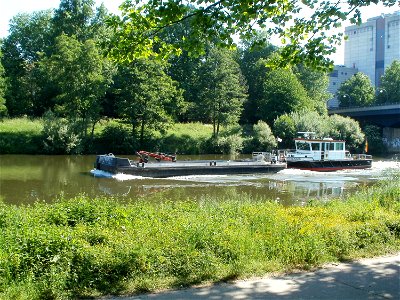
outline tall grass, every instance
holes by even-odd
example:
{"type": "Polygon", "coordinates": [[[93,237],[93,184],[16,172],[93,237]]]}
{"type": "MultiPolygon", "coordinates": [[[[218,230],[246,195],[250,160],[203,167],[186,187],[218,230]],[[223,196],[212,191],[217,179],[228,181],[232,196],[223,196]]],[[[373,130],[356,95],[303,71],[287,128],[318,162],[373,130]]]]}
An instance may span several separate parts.
{"type": "MultiPolygon", "coordinates": [[[[162,135],[158,132],[152,131],[148,133],[147,141],[149,151],[159,151],[184,154],[195,154],[208,153],[209,149],[207,142],[212,136],[212,125],[197,123],[189,123],[183,124],[177,123],[170,127],[166,133],[162,135]]],[[[43,125],[43,119],[30,119],[23,117],[22,118],[4,119],[0,122],[0,154],[44,154],[43,142],[44,138],[42,135],[43,125]]],[[[116,119],[110,119],[108,120],[103,120],[96,124],[94,132],[94,139],[87,148],[90,152],[97,153],[112,152],[121,154],[126,153],[132,153],[132,146],[124,140],[130,140],[130,127],[116,119]],[[111,136],[103,135],[111,128],[117,128],[119,125],[121,129],[118,131],[111,131],[111,136]]]]}
{"type": "Polygon", "coordinates": [[[41,119],[30,119],[23,117],[24,118],[7,119],[3,119],[0,123],[0,154],[25,154],[40,153],[43,147],[42,140],[41,132],[43,128],[43,123],[41,119]]]}
{"type": "Polygon", "coordinates": [[[245,194],[218,199],[207,198],[197,202],[189,200],[181,202],[167,200],[157,203],[138,200],[123,205],[110,198],[90,199],[84,196],[68,200],[62,199],[53,204],[37,203],[31,206],[0,206],[0,298],[11,299],[65,299],[81,296],[149,291],[161,288],[179,287],[207,281],[216,281],[264,274],[268,272],[312,267],[325,262],[366,255],[380,254],[400,250],[400,182],[397,174],[393,179],[369,188],[349,197],[344,201],[337,200],[326,204],[312,202],[306,207],[287,207],[262,199],[253,199],[245,194]]]}

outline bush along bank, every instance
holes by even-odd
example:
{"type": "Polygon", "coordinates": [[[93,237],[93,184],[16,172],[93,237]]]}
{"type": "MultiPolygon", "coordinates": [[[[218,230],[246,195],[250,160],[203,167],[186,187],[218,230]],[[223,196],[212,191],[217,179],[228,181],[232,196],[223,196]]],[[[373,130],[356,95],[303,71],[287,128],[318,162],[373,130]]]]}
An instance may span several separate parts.
{"type": "Polygon", "coordinates": [[[150,291],[163,288],[174,288],[202,282],[212,282],[298,268],[308,268],[330,261],[388,253],[400,250],[400,184],[399,175],[394,175],[392,179],[363,190],[343,200],[335,200],[325,204],[312,201],[306,207],[287,207],[262,199],[252,199],[247,195],[228,196],[224,199],[206,199],[200,202],[189,201],[177,202],[167,200],[157,203],[140,200],[125,204],[115,202],[112,198],[90,199],[84,196],[51,204],[40,203],[19,207],[0,204],[0,299],[66,299],[84,296],[96,296],[113,293],[117,294],[150,291]]]}

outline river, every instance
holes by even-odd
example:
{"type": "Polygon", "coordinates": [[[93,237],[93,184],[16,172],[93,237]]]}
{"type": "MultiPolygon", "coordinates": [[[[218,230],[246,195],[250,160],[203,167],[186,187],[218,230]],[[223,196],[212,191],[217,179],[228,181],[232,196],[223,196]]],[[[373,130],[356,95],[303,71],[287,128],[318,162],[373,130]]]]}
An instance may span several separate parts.
{"type": "MultiPolygon", "coordinates": [[[[146,198],[150,201],[157,201],[161,199],[180,200],[189,198],[201,200],[211,196],[223,197],[227,195],[242,193],[247,193],[257,197],[268,198],[286,205],[301,205],[311,198],[327,201],[332,197],[343,196],[363,186],[372,184],[378,180],[385,177],[389,170],[400,170],[400,161],[375,159],[372,168],[367,170],[348,170],[326,173],[286,169],[275,174],[251,175],[197,176],[178,177],[163,179],[144,178],[121,174],[113,175],[93,170],[95,156],[58,156],[28,155],[0,155],[0,199],[5,203],[18,205],[23,204],[30,204],[36,201],[52,202],[61,197],[70,198],[83,194],[93,197],[98,196],[112,196],[117,201],[128,201],[132,199],[146,198]]],[[[222,159],[227,157],[217,156],[201,156],[191,157],[185,156],[180,159],[222,159]]]]}

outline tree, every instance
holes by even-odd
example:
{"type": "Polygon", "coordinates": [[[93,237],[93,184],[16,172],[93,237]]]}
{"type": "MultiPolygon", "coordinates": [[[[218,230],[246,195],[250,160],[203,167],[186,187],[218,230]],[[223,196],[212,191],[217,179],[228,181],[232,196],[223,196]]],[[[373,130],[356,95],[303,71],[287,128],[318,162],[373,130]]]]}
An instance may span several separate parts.
{"type": "Polygon", "coordinates": [[[316,136],[320,138],[329,137],[336,139],[345,140],[350,150],[355,150],[364,142],[364,135],[361,130],[360,126],[358,122],[348,117],[343,117],[339,115],[333,115],[329,117],[325,115],[320,115],[314,111],[302,111],[283,115],[276,119],[274,125],[274,132],[276,136],[283,139],[282,145],[290,148],[293,144],[292,139],[296,136],[298,132],[314,132],[316,136]]]}
{"type": "Polygon", "coordinates": [[[242,110],[243,104],[247,97],[247,88],[238,63],[234,60],[232,51],[225,49],[220,50],[214,47],[210,51],[206,58],[204,64],[200,67],[201,88],[198,88],[199,92],[199,97],[196,108],[198,111],[204,115],[204,121],[213,123],[213,136],[218,137],[221,125],[226,126],[236,124],[240,117],[242,110]]]}
{"type": "Polygon", "coordinates": [[[331,115],[329,118],[330,127],[329,136],[335,139],[339,139],[344,140],[347,142],[348,149],[351,151],[357,150],[364,141],[365,136],[360,127],[359,123],[353,119],[348,117],[344,117],[339,115],[331,115]]]}
{"type": "Polygon", "coordinates": [[[387,154],[387,148],[386,148],[384,143],[383,142],[382,133],[382,129],[375,125],[368,125],[363,128],[365,135],[365,136],[366,141],[368,141],[368,149],[367,153],[370,154],[382,154],[386,152],[387,154]]]}
{"type": "Polygon", "coordinates": [[[154,60],[137,59],[133,62],[125,65],[120,65],[118,73],[116,77],[115,84],[113,88],[117,98],[117,104],[119,108],[119,114],[126,123],[130,124],[133,141],[133,145],[139,148],[144,146],[145,130],[150,130],[163,131],[173,120],[175,114],[184,107],[182,95],[182,91],[177,88],[177,83],[172,80],[165,72],[166,64],[162,62],[154,60]]]}
{"type": "Polygon", "coordinates": [[[329,83],[329,79],[327,73],[322,71],[314,70],[310,68],[303,65],[298,65],[294,67],[294,72],[300,81],[307,92],[308,96],[311,100],[314,108],[318,113],[323,114],[327,114],[327,101],[332,97],[327,91],[329,83]]]}
{"type": "Polygon", "coordinates": [[[293,112],[289,115],[293,120],[295,124],[296,129],[296,133],[301,132],[314,132],[316,136],[321,138],[329,136],[330,127],[328,122],[327,115],[321,115],[315,111],[311,111],[301,110],[303,111],[293,112]]]}
{"type": "Polygon", "coordinates": [[[76,36],[77,40],[83,41],[94,37],[89,29],[91,22],[95,15],[93,8],[94,4],[94,0],[61,0],[59,6],[54,13],[54,17],[52,21],[54,30],[54,37],[57,37],[63,34],[69,36],[76,36]]]}
{"type": "Polygon", "coordinates": [[[360,72],[358,72],[350,78],[343,83],[340,87],[337,92],[337,96],[340,102],[340,107],[357,106],[366,106],[370,105],[374,102],[375,96],[374,89],[370,80],[368,76],[360,72]]]}
{"type": "Polygon", "coordinates": [[[284,148],[288,148],[292,147],[293,141],[293,140],[296,136],[297,131],[296,130],[296,125],[292,117],[288,114],[284,114],[275,119],[273,126],[273,131],[275,135],[278,139],[278,136],[282,141],[280,145],[280,146],[284,148]]]}
{"type": "Polygon", "coordinates": [[[41,61],[41,66],[47,73],[57,87],[59,92],[56,97],[57,101],[57,112],[71,120],[82,120],[81,134],[86,138],[88,127],[91,126],[93,135],[94,126],[99,120],[101,107],[100,102],[111,82],[111,77],[112,73],[107,61],[103,58],[93,40],[88,40],[81,43],[77,39],[62,35],[56,39],[56,44],[54,52],[49,58],[46,58],[41,61]]]}
{"type": "MultiPolygon", "coordinates": [[[[191,56],[187,51],[183,51],[181,55],[177,56],[171,56],[168,61],[169,62],[168,71],[167,71],[171,78],[176,81],[183,90],[183,96],[188,105],[188,109],[185,115],[179,116],[179,121],[190,121],[198,119],[195,103],[197,96],[199,92],[198,88],[201,87],[197,84],[199,81],[199,69],[205,58],[204,56],[196,57],[191,56]]],[[[181,39],[188,34],[191,30],[189,22],[183,22],[176,26],[171,27],[164,31],[162,35],[164,40],[173,42],[181,39]]]]}
{"type": "Polygon", "coordinates": [[[400,60],[394,60],[390,66],[385,70],[385,73],[382,77],[381,81],[381,85],[378,89],[377,99],[377,103],[400,103],[400,60]]]}
{"type": "Polygon", "coordinates": [[[262,40],[267,37],[266,36],[265,32],[261,32],[255,37],[248,41],[242,41],[242,44],[239,50],[240,52],[240,57],[239,62],[244,76],[248,85],[248,99],[244,105],[244,110],[241,119],[243,123],[255,124],[257,120],[256,113],[257,108],[256,101],[262,97],[264,79],[267,71],[265,64],[265,60],[269,58],[271,54],[277,51],[276,47],[270,44],[264,45],[257,45],[257,41],[262,40]]]}
{"type": "Polygon", "coordinates": [[[289,148],[293,146],[293,138],[297,137],[299,132],[314,132],[316,136],[321,138],[329,136],[330,128],[328,119],[326,115],[321,115],[315,111],[300,110],[302,111],[291,112],[290,114],[286,114],[282,115],[275,120],[274,125],[274,132],[276,136],[282,139],[282,146],[289,148]]]}
{"type": "Polygon", "coordinates": [[[262,121],[258,121],[257,124],[253,124],[253,145],[254,149],[261,149],[269,151],[276,147],[277,146],[277,142],[273,134],[271,129],[268,124],[262,121]]]}
{"type": "Polygon", "coordinates": [[[137,57],[156,55],[163,56],[173,53],[180,53],[183,49],[193,54],[204,54],[207,42],[218,40],[220,45],[230,46],[234,44],[233,35],[237,34],[242,39],[249,39],[256,34],[258,28],[265,29],[269,35],[276,34],[286,43],[282,50],[281,62],[303,63],[307,65],[317,67],[330,65],[330,60],[326,57],[336,50],[335,45],[340,42],[343,33],[335,34],[328,29],[340,27],[342,22],[348,18],[354,25],[362,20],[358,8],[373,3],[381,2],[388,6],[393,6],[396,1],[390,0],[346,1],[346,5],[338,5],[337,0],[317,1],[312,0],[294,1],[287,1],[283,0],[273,1],[227,0],[228,1],[210,0],[206,1],[190,0],[183,3],[177,0],[162,0],[146,1],[126,1],[122,6],[122,17],[115,16],[107,22],[114,28],[115,34],[111,42],[115,47],[109,52],[113,57],[120,60],[130,60],[137,57]],[[190,22],[193,31],[187,36],[173,43],[165,42],[159,34],[167,28],[174,26],[184,21],[190,22]]]}
{"type": "Polygon", "coordinates": [[[51,86],[46,85],[47,77],[40,73],[38,69],[38,62],[41,58],[49,53],[52,45],[51,36],[51,11],[40,11],[29,14],[18,14],[10,21],[10,33],[4,41],[2,49],[4,55],[3,59],[3,63],[9,82],[9,86],[6,97],[9,114],[13,116],[26,114],[31,115],[40,115],[51,106],[51,86]]]}
{"type": "Polygon", "coordinates": [[[267,73],[264,81],[262,98],[258,99],[257,104],[257,117],[271,125],[275,119],[281,115],[295,111],[299,111],[303,109],[312,109],[312,103],[308,96],[306,91],[301,84],[293,72],[289,69],[274,69],[267,73]]]}
{"type": "MultiPolygon", "coordinates": [[[[5,75],[4,68],[1,61],[2,60],[2,56],[1,47],[0,48],[0,119],[7,115],[7,109],[6,104],[5,106],[6,101],[4,97],[6,92],[7,85],[5,75]]],[[[0,39],[0,47],[2,42],[0,39]]]]}

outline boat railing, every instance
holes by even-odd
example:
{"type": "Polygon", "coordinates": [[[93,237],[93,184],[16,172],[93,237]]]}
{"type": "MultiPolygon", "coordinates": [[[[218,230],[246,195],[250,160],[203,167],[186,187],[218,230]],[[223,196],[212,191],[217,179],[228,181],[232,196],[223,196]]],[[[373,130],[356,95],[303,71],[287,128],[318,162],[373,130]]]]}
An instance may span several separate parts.
{"type": "Polygon", "coordinates": [[[164,162],[145,163],[139,162],[132,162],[131,165],[140,168],[169,168],[192,167],[203,167],[208,166],[208,167],[231,166],[240,166],[255,165],[259,165],[272,164],[268,161],[256,161],[252,160],[244,161],[225,161],[211,160],[209,161],[179,161],[174,163],[164,162]]]}
{"type": "Polygon", "coordinates": [[[354,160],[368,159],[372,159],[372,155],[362,154],[353,154],[352,157],[354,160]]]}

